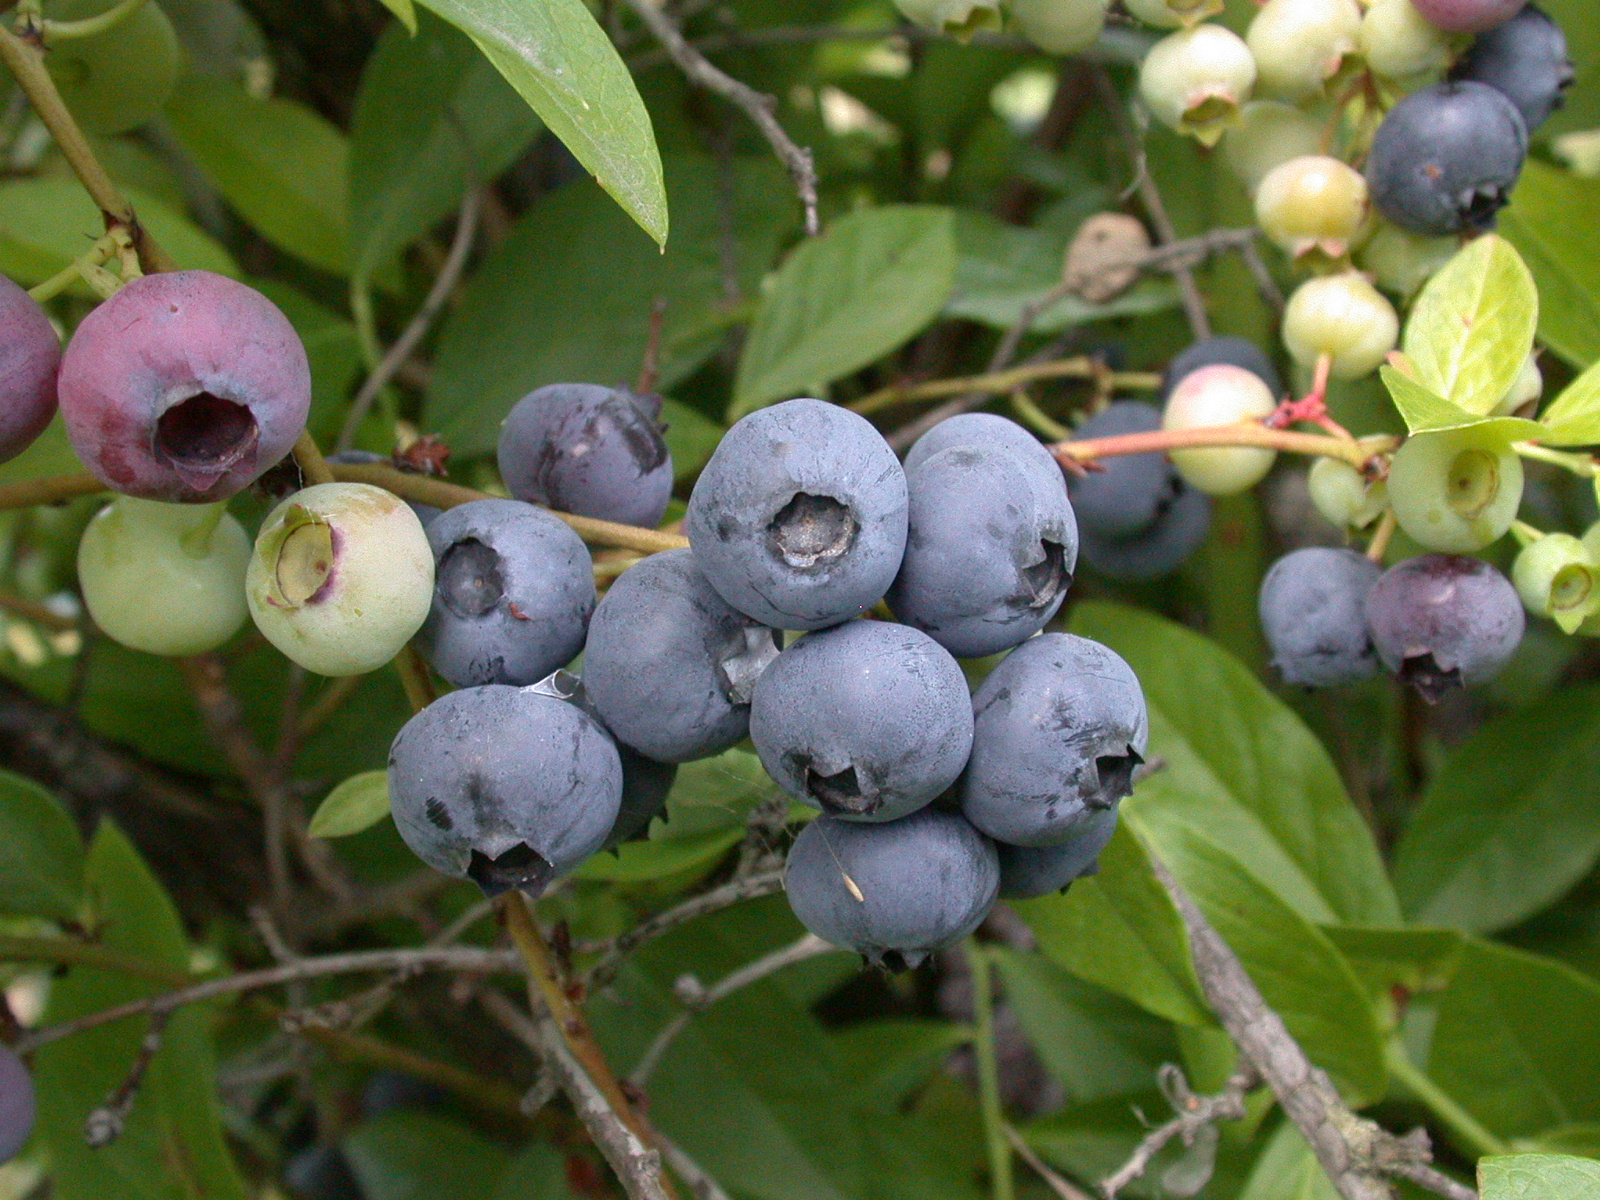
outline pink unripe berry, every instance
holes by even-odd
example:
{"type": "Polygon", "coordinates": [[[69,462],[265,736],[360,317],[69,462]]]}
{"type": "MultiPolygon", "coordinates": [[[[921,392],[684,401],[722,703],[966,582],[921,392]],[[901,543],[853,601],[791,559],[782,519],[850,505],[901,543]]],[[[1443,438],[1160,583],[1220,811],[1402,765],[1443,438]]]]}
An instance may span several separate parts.
{"type": "MultiPolygon", "coordinates": [[[[1257,373],[1233,365],[1217,364],[1198,368],[1182,378],[1168,398],[1162,421],[1163,430],[1171,431],[1220,426],[1264,418],[1277,408],[1276,399],[1257,373]]],[[[1269,471],[1276,453],[1267,448],[1227,446],[1172,450],[1170,457],[1181,475],[1193,486],[1214,495],[1231,495],[1251,487],[1269,471]]]]}

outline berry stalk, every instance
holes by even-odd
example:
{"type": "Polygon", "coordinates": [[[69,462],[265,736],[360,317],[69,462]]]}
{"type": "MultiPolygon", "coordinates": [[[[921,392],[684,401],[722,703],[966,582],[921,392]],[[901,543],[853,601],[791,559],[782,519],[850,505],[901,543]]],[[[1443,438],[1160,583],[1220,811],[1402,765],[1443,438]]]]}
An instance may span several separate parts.
{"type": "Polygon", "coordinates": [[[1060,442],[1050,448],[1058,460],[1069,470],[1101,458],[1196,447],[1260,447],[1295,453],[1336,458],[1362,469],[1374,456],[1393,450],[1400,440],[1387,434],[1358,441],[1340,437],[1274,429],[1260,422],[1251,421],[1226,425],[1126,434],[1103,438],[1060,442]]]}

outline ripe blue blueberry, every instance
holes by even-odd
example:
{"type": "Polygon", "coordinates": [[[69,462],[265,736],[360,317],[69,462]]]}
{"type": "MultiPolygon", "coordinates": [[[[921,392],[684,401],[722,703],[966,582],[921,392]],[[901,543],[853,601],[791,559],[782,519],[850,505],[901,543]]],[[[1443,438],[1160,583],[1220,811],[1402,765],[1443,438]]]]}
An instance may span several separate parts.
{"type": "Polygon", "coordinates": [[[0,276],[0,462],[13,458],[34,441],[51,420],[57,405],[57,374],[61,355],[59,339],[46,314],[27,292],[7,278],[0,276]]]}
{"type": "Polygon", "coordinates": [[[662,763],[646,757],[619,741],[615,743],[620,758],[622,774],[622,793],[617,816],[602,848],[609,849],[630,841],[646,837],[653,818],[663,812],[677,774],[677,764],[662,763]]]}
{"type": "Polygon", "coordinates": [[[1412,93],[1390,110],[1377,130],[1365,170],[1375,205],[1392,223],[1415,233],[1441,235],[1488,228],[1508,200],[1528,151],[1528,129],[1515,105],[1503,93],[1484,83],[1465,81],[1440,84],[1412,93]]]}
{"type": "Polygon", "coordinates": [[[305,425],[311,398],[311,378],[305,351],[290,322],[265,296],[233,279],[195,269],[136,277],[83,318],[63,355],[59,377],[59,408],[80,460],[111,489],[149,499],[190,502],[223,500],[236,493],[289,453],[305,425]]]}
{"type": "Polygon", "coordinates": [[[1026,428],[1006,417],[988,413],[962,413],[940,422],[918,438],[905,455],[904,468],[908,474],[934,454],[956,446],[993,445],[1010,450],[1021,458],[1037,463],[1041,472],[1052,470],[1058,475],[1062,475],[1061,469],[1049,450],[1026,428]]]}
{"type": "Polygon", "coordinates": [[[951,785],[965,766],[972,739],[972,708],[964,675],[951,655],[925,634],[903,625],[862,619],[814,633],[784,651],[757,681],[750,714],[750,735],[765,769],[787,794],[841,818],[886,822],[921,808],[951,785]]]}
{"type": "Polygon", "coordinates": [[[31,1135],[37,1116],[35,1090],[30,1073],[19,1057],[6,1045],[0,1043],[0,1164],[7,1162],[21,1150],[31,1135]]]}
{"type": "Polygon", "coordinates": [[[732,607],[773,628],[808,630],[824,628],[861,614],[883,597],[899,569],[906,541],[907,495],[904,470],[880,434],[863,418],[843,408],[813,399],[797,399],[762,409],[741,419],[728,431],[697,480],[688,505],[685,527],[697,563],[711,584],[732,607]]]}
{"type": "Polygon", "coordinates": [[[488,685],[447,693],[409,720],[394,739],[389,758],[389,786],[393,816],[402,838],[424,862],[445,874],[472,879],[490,897],[514,887],[536,894],[602,846],[618,817],[624,779],[617,749],[600,723],[578,706],[535,688],[488,685]]]}
{"type": "MultiPolygon", "coordinates": [[[[1155,451],[1138,454],[1113,456],[1100,462],[1100,468],[1069,479],[1068,487],[1079,528],[1086,542],[1091,538],[1118,539],[1133,538],[1145,532],[1170,509],[1186,486],[1166,456],[1155,451]]],[[[1157,431],[1163,422],[1160,409],[1139,401],[1119,401],[1111,404],[1078,427],[1074,441],[1157,431]]]]}
{"type": "Polygon", "coordinates": [[[997,896],[1000,874],[995,846],[958,814],[924,809],[896,821],[867,825],[822,816],[803,829],[790,849],[785,872],[785,886],[791,909],[808,930],[831,944],[860,953],[873,965],[890,970],[913,969],[930,953],[973,932],[989,912],[997,896]]]}
{"type": "Polygon", "coordinates": [[[652,528],[660,521],[670,497],[673,481],[673,463],[656,420],[629,391],[588,384],[553,384],[535,390],[519,401],[503,423],[498,448],[498,464],[503,480],[513,496],[570,513],[652,528]]]}
{"type": "Polygon", "coordinates": [[[1148,740],[1148,719],[1142,690],[1131,668],[1107,647],[1073,634],[1044,634],[1018,647],[992,671],[974,698],[975,725],[971,757],[960,787],[962,810],[977,828],[999,841],[1015,845],[1047,847],[1075,834],[1096,814],[1111,808],[1131,791],[1133,770],[1142,762],[1148,740]]]}
{"type": "Polygon", "coordinates": [[[436,562],[432,606],[420,635],[424,650],[436,671],[455,686],[494,684],[529,685],[572,660],[584,646],[585,633],[597,598],[587,548],[571,529],[550,513],[518,500],[484,499],[456,506],[435,518],[425,529],[436,562]]]}
{"type": "Polygon", "coordinates": [[[954,446],[928,457],[908,472],[909,516],[907,542],[901,569],[886,598],[897,619],[921,630],[958,657],[978,657],[1006,650],[1041,630],[1062,605],[1077,559],[1077,527],[1062,475],[1053,460],[1043,472],[1002,446],[980,445],[954,446]]]}
{"type": "Polygon", "coordinates": [[[716,754],[746,737],[751,696],[759,676],[779,654],[778,633],[729,607],[704,578],[688,549],[658,553],[630,567],[614,583],[599,604],[590,625],[583,674],[590,700],[605,724],[620,741],[659,761],[681,762],[716,754]]]}
{"type": "Polygon", "coordinates": [[[1019,846],[997,843],[1001,874],[1000,895],[1006,899],[1027,899],[1065,891],[1074,880],[1096,872],[1099,855],[1114,834],[1117,825],[1119,808],[1114,806],[1091,815],[1078,832],[1059,844],[1041,847],[1019,846]]]}
{"type": "Polygon", "coordinates": [[[1365,609],[1373,644],[1384,665],[1432,702],[1450,689],[1492,678],[1516,650],[1525,628],[1524,610],[1514,587],[1496,568],[1480,559],[1459,555],[1428,554],[1403,561],[1385,572],[1368,593],[1365,609]]]}
{"type": "Polygon", "coordinates": [[[1575,77],[1575,67],[1569,56],[1567,41],[1560,25],[1531,3],[1503,25],[1478,35],[1451,72],[1451,78],[1484,83],[1503,93],[1516,106],[1530,132],[1542,124],[1561,104],[1575,77]]]}
{"type": "Polygon", "coordinates": [[[1364,605],[1369,591],[1382,573],[1379,566],[1353,550],[1311,546],[1288,554],[1275,561],[1262,583],[1259,599],[1260,620],[1273,654],[1273,663],[1287,683],[1315,688],[1328,687],[1364,679],[1376,673],[1378,662],[1367,631],[1364,605]]]}
{"type": "Polygon", "coordinates": [[[1190,373],[1205,366],[1226,365],[1238,367],[1257,375],[1275,398],[1283,396],[1285,391],[1280,375],[1268,356],[1258,345],[1244,338],[1229,335],[1207,337],[1194,342],[1172,359],[1163,377],[1161,400],[1163,405],[1178,385],[1190,373]]]}

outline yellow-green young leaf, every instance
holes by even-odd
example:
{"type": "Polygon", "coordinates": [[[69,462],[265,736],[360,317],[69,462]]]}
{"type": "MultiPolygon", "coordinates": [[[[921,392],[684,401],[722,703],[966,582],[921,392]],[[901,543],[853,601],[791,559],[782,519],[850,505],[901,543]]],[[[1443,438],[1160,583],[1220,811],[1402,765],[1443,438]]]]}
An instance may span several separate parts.
{"type": "Polygon", "coordinates": [[[417,31],[417,19],[413,0],[382,0],[383,4],[393,13],[409,32],[414,36],[417,31]]]}
{"type": "Polygon", "coordinates": [[[1585,371],[1565,389],[1540,417],[1540,423],[1546,431],[1539,440],[1551,445],[1588,445],[1600,443],[1600,362],[1585,371]]]}
{"type": "Polygon", "coordinates": [[[337,785],[318,808],[310,820],[308,831],[312,837],[331,838],[353,835],[370,827],[389,815],[390,805],[386,771],[374,770],[354,775],[337,785]]]}
{"type": "Polygon", "coordinates": [[[658,245],[666,245],[668,214],[662,166],[650,118],[627,67],[610,40],[582,0],[422,0],[427,7],[468,34],[503,75],[598,182],[658,245]]]}
{"type": "Polygon", "coordinates": [[[269,241],[308,264],[341,275],[348,269],[347,148],[344,135],[323,117],[303,105],[285,98],[256,99],[236,84],[219,76],[192,74],[184,78],[165,110],[180,143],[236,211],[269,241]]]}
{"type": "Polygon", "coordinates": [[[940,207],[897,205],[854,212],[836,221],[822,237],[801,244],[782,265],[753,322],[739,365],[729,420],[852,372],[900,346],[938,316],[954,286],[957,256],[951,211],[940,207]]]}
{"type": "Polygon", "coordinates": [[[1541,1154],[1517,1154],[1482,1158],[1478,1163],[1478,1184],[1482,1200],[1600,1200],[1600,1163],[1588,1158],[1541,1154]]]}
{"type": "Polygon", "coordinates": [[[1522,368],[1533,343],[1538,314],[1538,297],[1529,269],[1510,242],[1496,235],[1486,235],[1470,243],[1428,282],[1417,299],[1406,325],[1402,348],[1417,370],[1417,382],[1472,414],[1486,415],[1505,397],[1522,368]]]}
{"type": "Polygon", "coordinates": [[[1540,297],[1539,338],[1564,359],[1581,368],[1600,360],[1600,244],[1596,243],[1595,230],[1600,224],[1600,180],[1583,179],[1536,160],[1527,162],[1509,207],[1501,215],[1501,229],[1522,253],[1536,280],[1540,297]]]}
{"type": "MultiPolygon", "coordinates": [[[[19,179],[0,184],[0,272],[29,287],[62,271],[104,234],[104,220],[97,207],[74,179],[19,179]]],[[[182,268],[207,270],[237,278],[241,271],[227,250],[165,203],[134,188],[124,188],[143,225],[182,268]]],[[[73,288],[74,295],[93,298],[96,294],[82,282],[73,288]]]]}
{"type": "Polygon", "coordinates": [[[1472,413],[1444,398],[1391,365],[1386,364],[1380,368],[1380,374],[1409,430],[1413,433],[1441,431],[1470,427],[1487,426],[1508,442],[1546,437],[1546,429],[1538,423],[1514,417],[1486,417],[1472,413]]]}

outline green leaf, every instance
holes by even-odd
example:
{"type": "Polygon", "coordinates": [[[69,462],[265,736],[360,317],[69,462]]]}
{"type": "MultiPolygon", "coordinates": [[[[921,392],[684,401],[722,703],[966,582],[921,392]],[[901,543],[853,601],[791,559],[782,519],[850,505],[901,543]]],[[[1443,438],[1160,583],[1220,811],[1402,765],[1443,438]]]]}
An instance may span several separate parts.
{"type": "Polygon", "coordinates": [[[1295,715],[1234,658],[1203,636],[1147,612],[1105,602],[1086,602],[1074,608],[1071,631],[1109,645],[1129,663],[1140,680],[1150,712],[1150,758],[1165,764],[1141,783],[1136,806],[1159,847],[1171,829],[1187,826],[1215,842],[1309,922],[1341,921],[1381,925],[1399,925],[1399,908],[1368,829],[1350,800],[1324,748],[1295,715]]]}
{"type": "Polygon", "coordinates": [[[418,30],[418,23],[413,0],[381,0],[385,7],[392,12],[411,35],[415,35],[418,30]]]}
{"type": "Polygon", "coordinates": [[[668,198],[663,185],[662,165],[649,115],[628,70],[611,41],[582,0],[543,0],[539,3],[519,3],[515,0],[423,0],[425,6],[470,36],[499,71],[597,181],[658,245],[665,246],[668,229],[668,198]]]}
{"type": "MultiPolygon", "coordinates": [[[[103,215],[77,182],[63,179],[22,179],[0,183],[0,271],[18,282],[30,286],[54,276],[87,251],[105,233],[103,215]]],[[[124,189],[145,227],[182,268],[204,269],[237,278],[242,273],[228,251],[160,200],[132,188],[124,189]]],[[[73,294],[93,298],[95,293],[81,282],[72,287],[73,294]]]]}
{"type": "MultiPolygon", "coordinates": [[[[244,1200],[247,1192],[223,1140],[209,1008],[191,1005],[173,1013],[120,1137],[108,1146],[90,1149],[83,1136],[85,1118],[123,1082],[145,1036],[147,1021],[135,1017],[73,1035],[42,1048],[36,1056],[40,1137],[50,1154],[53,1197],[62,1200],[192,1200],[244,1200]]],[[[130,843],[112,823],[104,821],[92,842],[86,866],[86,883],[105,919],[99,943],[107,949],[148,965],[182,974],[188,967],[189,949],[173,904],[130,843]]],[[[47,1016],[50,1022],[62,1022],[162,991],[162,985],[139,977],[75,966],[53,982],[47,1016]]]]}
{"type": "Polygon", "coordinates": [[[335,787],[319,806],[309,821],[309,836],[321,838],[337,838],[359,833],[390,815],[390,804],[386,771],[374,770],[359,773],[348,778],[335,787]]]}
{"type": "Polygon", "coordinates": [[[1541,424],[1513,417],[1487,417],[1476,415],[1445,399],[1390,364],[1380,366],[1380,375],[1410,431],[1416,433],[1444,431],[1471,427],[1484,429],[1504,438],[1506,442],[1542,438],[1546,431],[1541,424]]]}
{"type": "Polygon", "coordinates": [[[349,1134],[342,1147],[366,1200],[493,1200],[498,1182],[510,1164],[505,1150],[452,1120],[422,1112],[396,1110],[361,1125],[349,1134]]]}
{"type": "Polygon", "coordinates": [[[0,769],[0,912],[66,920],[78,917],[83,894],[83,847],[73,818],[53,795],[28,779],[0,769]]]}
{"type": "Polygon", "coordinates": [[[1081,978],[1126,997],[1152,1013],[1183,1025],[1205,1025],[1214,1021],[1201,992],[1182,921],[1165,890],[1152,873],[1143,846],[1121,826],[1099,858],[1099,873],[1075,881],[1066,895],[1014,902],[1012,907],[1029,924],[1044,954],[1081,978]]]}
{"type": "Polygon", "coordinates": [[[1600,985],[1563,964],[1491,943],[1469,939],[1451,985],[1440,995],[1426,1074],[1486,1127],[1502,1137],[1532,1136],[1553,1127],[1600,1120],[1600,985]]]}
{"type": "Polygon", "coordinates": [[[1595,243],[1594,230],[1600,226],[1600,180],[1584,180],[1535,159],[1526,163],[1509,207],[1501,213],[1500,230],[1522,254],[1536,282],[1540,298],[1539,339],[1572,364],[1582,369],[1600,360],[1600,246],[1595,243]]]}
{"type": "Polygon", "coordinates": [[[1416,369],[1416,382],[1475,416],[1487,415],[1507,394],[1531,352],[1538,316],[1538,296],[1531,274],[1513,246],[1503,238],[1490,233],[1469,243],[1429,280],[1415,302],[1405,327],[1402,349],[1416,369]]]}
{"type": "Polygon", "coordinates": [[[828,383],[887,354],[936,319],[953,287],[956,258],[952,214],[943,208],[898,205],[857,211],[839,219],[820,237],[799,245],[780,268],[752,324],[739,365],[729,417],[731,421],[764,405],[828,383]]]}
{"type": "Polygon", "coordinates": [[[1541,415],[1539,423],[1547,430],[1539,439],[1550,446],[1600,444],[1600,362],[1580,374],[1541,415]]]}
{"type": "Polygon", "coordinates": [[[260,101],[222,77],[193,74],[183,77],[165,112],[179,141],[234,209],[270,242],[312,266],[340,275],[348,269],[347,145],[343,134],[323,117],[299,103],[279,96],[260,101]]]}
{"type": "Polygon", "coordinates": [[[724,426],[704,415],[698,410],[671,398],[665,398],[662,405],[661,420],[665,426],[664,437],[672,457],[675,479],[681,481],[693,478],[709,459],[726,430],[724,426]]]}
{"type": "Polygon", "coordinates": [[[1160,1063],[1178,1060],[1178,1049],[1169,1025],[1143,1013],[1114,995],[1081,982],[1040,954],[1016,952],[997,946],[988,948],[1000,972],[1006,999],[1027,1037],[1052,1075],[1063,1084],[1071,1101],[1085,1102],[1113,1095],[1131,1095],[1150,1090],[1160,1063]]]}
{"type": "Polygon", "coordinates": [[[1321,927],[1374,997],[1390,998],[1397,987],[1412,995],[1438,991],[1448,986],[1459,965],[1463,943],[1462,935],[1450,930],[1407,928],[1402,929],[1331,925],[1321,927]]]}
{"type": "Polygon", "coordinates": [[[1284,1120],[1270,1138],[1261,1153],[1245,1187],[1237,1200],[1338,1200],[1340,1194],[1321,1167],[1305,1138],[1291,1121],[1284,1120]]]}
{"type": "Polygon", "coordinates": [[[1382,1036],[1366,989],[1326,935],[1270,889],[1221,844],[1202,829],[1147,820],[1145,813],[1159,813],[1161,804],[1147,793],[1123,802],[1125,821],[1162,859],[1242,962],[1264,997],[1313,1060],[1332,1075],[1354,1107],[1381,1100],[1387,1085],[1382,1036]]]}
{"type": "Polygon", "coordinates": [[[427,12],[386,29],[363,72],[351,124],[349,171],[352,269],[357,276],[368,276],[458,207],[469,186],[483,185],[502,173],[539,130],[539,122],[528,106],[463,33],[427,12]]]}
{"type": "Polygon", "coordinates": [[[1557,1155],[1522,1154],[1485,1157],[1478,1162],[1478,1183],[1481,1200],[1600,1200],[1600,1163],[1589,1159],[1557,1155]]]}
{"type": "MultiPolygon", "coordinates": [[[[677,156],[667,159],[667,179],[677,235],[661,254],[591,182],[579,181],[537,199],[508,236],[487,255],[443,327],[424,413],[424,427],[444,435],[459,456],[493,451],[500,422],[520,396],[540,385],[577,380],[619,385],[636,380],[649,342],[652,305],[665,300],[660,387],[672,387],[715,351],[731,325],[718,253],[726,205],[714,160],[703,156],[677,156]]],[[[742,290],[753,293],[794,216],[779,165],[765,158],[735,161],[731,210],[742,290]]]]}
{"type": "Polygon", "coordinates": [[[1452,752],[1430,782],[1395,852],[1394,881],[1403,908],[1412,921],[1481,933],[1507,928],[1550,905],[1587,874],[1600,854],[1600,807],[1594,803],[1594,781],[1600,774],[1600,685],[1563,689],[1544,703],[1491,720],[1452,752]]]}
{"type": "Polygon", "coordinates": [[[529,1200],[536,1197],[540,1200],[582,1200],[579,1194],[571,1190],[566,1169],[567,1155],[550,1144],[536,1141],[528,1144],[512,1160],[494,1193],[494,1200],[529,1200]]]}

